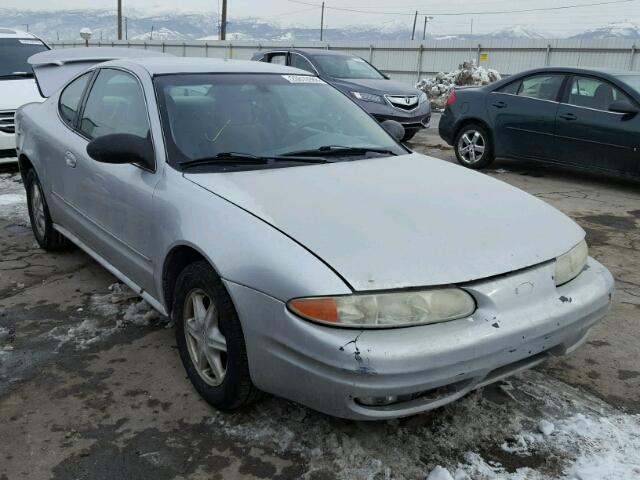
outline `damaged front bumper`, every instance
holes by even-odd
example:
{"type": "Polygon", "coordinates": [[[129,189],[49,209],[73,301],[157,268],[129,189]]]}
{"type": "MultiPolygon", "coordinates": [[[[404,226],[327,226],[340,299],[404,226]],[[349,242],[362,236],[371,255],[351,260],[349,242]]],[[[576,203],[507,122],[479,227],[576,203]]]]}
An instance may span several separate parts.
{"type": "Polygon", "coordinates": [[[609,310],[614,288],[613,278],[606,268],[590,257],[583,272],[569,283],[556,288],[553,280],[554,264],[550,262],[511,274],[461,285],[475,297],[478,307],[471,317],[432,325],[380,330],[345,329],[322,326],[302,320],[289,312],[283,302],[241,285],[226,282],[242,322],[252,378],[257,388],[296,401],[327,414],[350,419],[371,420],[408,416],[435,408],[456,400],[472,390],[538,364],[550,356],[569,353],[584,341],[589,331],[609,310]]]}

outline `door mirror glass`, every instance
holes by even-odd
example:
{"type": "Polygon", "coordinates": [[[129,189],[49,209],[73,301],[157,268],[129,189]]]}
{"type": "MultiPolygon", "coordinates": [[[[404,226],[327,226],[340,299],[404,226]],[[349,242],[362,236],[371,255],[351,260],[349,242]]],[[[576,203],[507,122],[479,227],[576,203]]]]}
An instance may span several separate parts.
{"type": "Polygon", "coordinates": [[[622,100],[620,101],[616,101],[611,103],[608,110],[611,112],[625,114],[630,115],[634,115],[639,114],[640,110],[629,102],[622,100]]]}
{"type": "Polygon", "coordinates": [[[396,141],[400,142],[403,138],[405,134],[405,130],[403,126],[399,122],[392,120],[386,120],[381,123],[381,125],[396,141]]]}
{"type": "Polygon", "coordinates": [[[118,164],[125,164],[129,163],[138,164],[146,168],[153,169],[154,165],[152,143],[149,137],[143,138],[136,135],[119,133],[101,136],[89,142],[86,149],[89,156],[96,161],[103,163],[118,164]]]}

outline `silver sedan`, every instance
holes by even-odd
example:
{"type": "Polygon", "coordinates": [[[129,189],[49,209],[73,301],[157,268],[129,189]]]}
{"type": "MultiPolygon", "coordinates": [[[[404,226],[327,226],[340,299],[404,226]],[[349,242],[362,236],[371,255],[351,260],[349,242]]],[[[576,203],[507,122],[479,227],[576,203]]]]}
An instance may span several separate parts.
{"type": "Polygon", "coordinates": [[[540,200],[493,178],[410,151],[395,140],[403,134],[394,124],[382,126],[342,93],[304,71],[266,63],[163,57],[133,58],[141,52],[86,48],[41,53],[31,58],[41,91],[49,98],[43,103],[24,106],[16,113],[19,162],[27,191],[34,235],[43,249],[57,249],[74,242],[174,322],[180,355],[195,389],[214,407],[228,411],[252,403],[264,390],[329,414],[352,419],[380,419],[411,415],[446,404],[476,388],[575,349],[610,308],[614,284],[609,271],[589,256],[584,231],[567,217],[540,200]]]}

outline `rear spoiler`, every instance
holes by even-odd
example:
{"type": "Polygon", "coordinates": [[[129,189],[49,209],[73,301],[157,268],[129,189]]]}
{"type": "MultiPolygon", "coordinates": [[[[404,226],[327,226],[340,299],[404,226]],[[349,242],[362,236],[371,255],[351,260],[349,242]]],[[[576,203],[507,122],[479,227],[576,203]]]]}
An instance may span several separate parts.
{"type": "Polygon", "coordinates": [[[166,54],[161,52],[131,48],[103,47],[82,47],[80,48],[57,49],[40,52],[29,57],[28,62],[32,66],[38,87],[41,95],[47,98],[78,74],[94,65],[113,60],[129,58],[139,58],[165,56],[166,54]]]}

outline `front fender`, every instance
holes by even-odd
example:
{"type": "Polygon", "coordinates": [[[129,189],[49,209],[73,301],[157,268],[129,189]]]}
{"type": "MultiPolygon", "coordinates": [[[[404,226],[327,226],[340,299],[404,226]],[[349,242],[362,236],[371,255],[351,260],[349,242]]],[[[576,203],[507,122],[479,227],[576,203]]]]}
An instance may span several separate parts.
{"type": "Polygon", "coordinates": [[[155,192],[155,204],[158,227],[155,280],[157,291],[162,299],[162,273],[164,261],[171,249],[178,245],[189,246],[202,254],[223,279],[246,286],[283,301],[303,296],[338,294],[348,294],[352,291],[343,279],[320,259],[298,243],[259,218],[183,177],[181,173],[167,166],[166,171],[155,192]]]}

